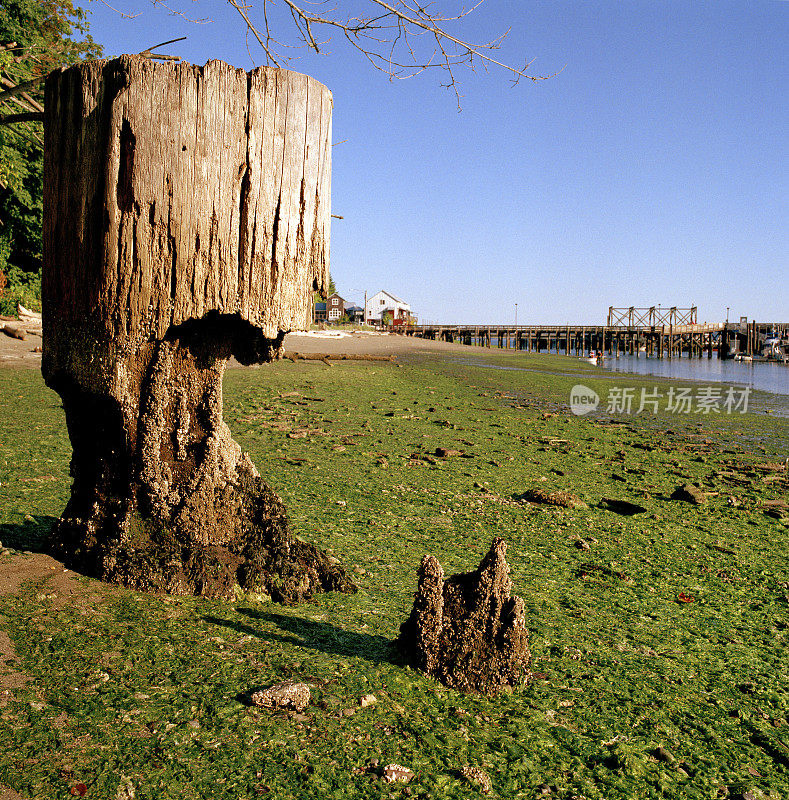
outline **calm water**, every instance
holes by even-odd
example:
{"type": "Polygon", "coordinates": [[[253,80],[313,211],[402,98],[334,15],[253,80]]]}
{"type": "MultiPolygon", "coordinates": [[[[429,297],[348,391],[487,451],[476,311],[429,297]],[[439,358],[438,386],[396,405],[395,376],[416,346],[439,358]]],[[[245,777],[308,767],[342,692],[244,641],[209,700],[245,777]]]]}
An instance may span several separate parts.
{"type": "MultiPolygon", "coordinates": [[[[740,387],[747,387],[770,394],[748,404],[752,409],[789,418],[789,365],[769,363],[738,362],[731,360],[721,360],[716,357],[690,358],[686,357],[669,359],[648,358],[642,354],[638,357],[621,354],[619,358],[607,355],[601,368],[602,372],[628,374],[653,375],[663,378],[697,381],[703,384],[718,383],[740,387]]],[[[492,366],[480,361],[479,366],[492,366]]],[[[514,349],[515,343],[513,339],[510,343],[514,349]]],[[[556,349],[552,348],[551,352],[556,354],[556,349]]],[[[498,350],[493,346],[492,351],[498,350]]],[[[613,373],[610,377],[615,380],[613,373]]]]}
{"type": "Polygon", "coordinates": [[[629,356],[620,356],[619,358],[609,357],[604,360],[602,367],[605,371],[653,375],[664,377],[749,387],[759,390],[781,395],[789,395],[789,365],[768,363],[738,362],[731,360],[720,360],[716,358],[686,358],[660,359],[629,356]]]}
{"type": "MultiPolygon", "coordinates": [[[[731,360],[719,360],[715,354],[712,359],[687,357],[668,359],[648,358],[643,354],[638,357],[621,354],[619,358],[607,355],[602,366],[606,371],[638,374],[707,382],[723,383],[739,386],[748,386],[754,389],[782,395],[789,395],[789,365],[768,363],[738,362],[731,360]]],[[[510,347],[514,349],[515,341],[511,338],[510,347]]],[[[557,353],[554,346],[549,352],[557,353]]],[[[481,344],[475,337],[474,344],[481,344]]],[[[492,351],[498,350],[494,344],[492,351]]],[[[571,350],[572,355],[576,355],[575,350],[571,350]]],[[[562,348],[559,353],[565,354],[562,348]]]]}
{"type": "Polygon", "coordinates": [[[703,358],[674,358],[670,360],[630,356],[620,356],[620,358],[606,358],[601,370],[614,374],[637,374],[696,381],[702,384],[720,383],[729,386],[746,387],[768,393],[755,398],[749,403],[749,409],[757,413],[768,413],[778,417],[789,418],[789,365],[769,363],[752,363],[703,358]]]}

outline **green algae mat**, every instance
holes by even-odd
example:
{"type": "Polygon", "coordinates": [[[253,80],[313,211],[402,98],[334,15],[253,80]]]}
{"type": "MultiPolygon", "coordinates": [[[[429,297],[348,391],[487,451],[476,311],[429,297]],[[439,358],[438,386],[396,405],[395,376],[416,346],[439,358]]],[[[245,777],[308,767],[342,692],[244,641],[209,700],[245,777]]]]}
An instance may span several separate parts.
{"type": "MultiPolygon", "coordinates": [[[[246,596],[232,602],[146,596],[79,577],[74,595],[63,597],[36,579],[0,599],[0,632],[16,653],[3,666],[27,677],[0,685],[0,781],[25,797],[158,798],[465,798],[483,795],[461,772],[468,765],[488,773],[494,798],[789,798],[789,529],[786,421],[759,412],[758,396],[748,413],[648,413],[572,415],[569,392],[579,382],[603,396],[612,384],[668,393],[668,384],[651,378],[608,374],[565,357],[470,351],[468,355],[414,359],[400,363],[286,363],[226,373],[225,419],[266,480],[285,499],[296,535],[327,549],[349,569],[360,590],[355,596],[327,594],[293,608],[246,596]],[[406,667],[392,643],[411,606],[419,561],[426,552],[438,557],[447,574],[475,568],[496,535],[506,539],[515,592],[525,599],[534,673],[532,681],[496,698],[460,695],[406,667]],[[274,712],[249,706],[249,692],[284,679],[305,680],[312,688],[312,702],[303,713],[274,712]],[[416,773],[408,785],[381,781],[380,766],[401,764],[416,773]],[[701,491],[701,504],[671,498],[685,484],[701,491]]],[[[0,567],[31,561],[67,500],[69,447],[60,401],[33,372],[0,370],[0,567]]]]}

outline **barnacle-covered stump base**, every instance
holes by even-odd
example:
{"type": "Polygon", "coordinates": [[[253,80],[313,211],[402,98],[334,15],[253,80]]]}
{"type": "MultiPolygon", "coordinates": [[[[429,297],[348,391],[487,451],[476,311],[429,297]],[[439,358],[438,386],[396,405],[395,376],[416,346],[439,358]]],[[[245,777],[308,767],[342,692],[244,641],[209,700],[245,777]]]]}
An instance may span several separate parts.
{"type": "Polygon", "coordinates": [[[74,451],[71,468],[75,480],[70,501],[51,538],[51,551],[70,568],[142,591],[230,598],[237,592],[264,593],[278,601],[297,602],[323,590],[356,591],[343,569],[317,548],[292,537],[282,500],[262,481],[251,461],[235,441],[222,418],[222,374],[231,349],[244,360],[265,361],[276,355],[279,342],[255,337],[248,325],[212,314],[207,319],[187,326],[129,358],[142,380],[126,386],[120,397],[90,395],[59,375],[50,376],[50,384],[62,397],[74,451]]]}
{"type": "Polygon", "coordinates": [[[529,677],[530,652],[524,618],[524,604],[521,598],[509,595],[512,587],[506,557],[506,543],[498,537],[476,571],[452,576],[445,580],[441,566],[434,556],[423,556],[418,577],[418,587],[411,616],[402,624],[398,644],[414,667],[434,677],[449,687],[464,692],[477,692],[493,695],[505,687],[514,687],[529,677]]]}

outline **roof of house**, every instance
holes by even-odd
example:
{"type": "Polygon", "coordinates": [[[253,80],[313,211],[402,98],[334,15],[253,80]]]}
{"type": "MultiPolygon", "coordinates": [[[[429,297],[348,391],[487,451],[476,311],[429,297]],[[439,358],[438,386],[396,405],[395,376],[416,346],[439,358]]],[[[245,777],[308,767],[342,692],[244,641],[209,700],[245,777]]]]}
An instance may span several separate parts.
{"type": "Polygon", "coordinates": [[[345,312],[361,312],[365,309],[359,306],[354,305],[350,306],[346,306],[345,310],[347,311],[345,312]]]}
{"type": "Polygon", "coordinates": [[[318,311],[325,311],[327,306],[326,302],[316,302],[315,305],[315,310],[318,311]]]}
{"type": "Polygon", "coordinates": [[[409,305],[407,302],[399,298],[391,293],[387,291],[382,289],[376,294],[381,294],[381,293],[385,294],[392,299],[397,302],[405,305],[409,305]]]}

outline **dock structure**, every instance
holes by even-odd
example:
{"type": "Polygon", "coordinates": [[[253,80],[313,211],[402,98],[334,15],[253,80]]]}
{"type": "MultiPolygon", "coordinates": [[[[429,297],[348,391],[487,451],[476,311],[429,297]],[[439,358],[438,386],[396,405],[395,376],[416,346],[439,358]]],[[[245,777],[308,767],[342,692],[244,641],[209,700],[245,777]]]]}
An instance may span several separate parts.
{"type": "Polygon", "coordinates": [[[655,308],[645,324],[640,314],[651,309],[627,309],[634,314],[622,325],[613,308],[609,312],[609,321],[616,324],[596,325],[461,325],[443,324],[417,325],[392,329],[399,334],[489,348],[513,349],[530,353],[553,352],[581,356],[601,352],[612,356],[629,355],[671,359],[682,356],[731,358],[738,354],[751,356],[760,353],[762,345],[767,339],[776,336],[784,340],[789,339],[789,323],[763,323],[742,319],[736,322],[697,323],[693,307],[692,321],[687,321],[689,309],[666,309],[667,318],[655,308]]]}

